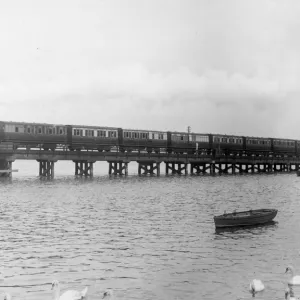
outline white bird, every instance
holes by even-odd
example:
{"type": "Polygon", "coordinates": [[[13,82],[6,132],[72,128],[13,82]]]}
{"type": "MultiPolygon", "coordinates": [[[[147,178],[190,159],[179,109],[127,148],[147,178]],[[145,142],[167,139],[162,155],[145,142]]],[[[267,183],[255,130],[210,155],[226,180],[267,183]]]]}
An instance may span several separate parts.
{"type": "Polygon", "coordinates": [[[110,289],[108,289],[104,291],[102,299],[106,298],[107,299],[113,299],[113,291],[110,289]]]}
{"type": "Polygon", "coordinates": [[[300,275],[295,275],[294,277],[294,270],[293,266],[289,265],[291,266],[287,266],[285,273],[289,273],[291,274],[291,278],[288,280],[288,284],[291,285],[300,285],[300,275]]]}
{"type": "Polygon", "coordinates": [[[263,291],[265,287],[264,286],[264,285],[261,280],[255,279],[253,279],[250,284],[250,285],[249,289],[253,296],[254,298],[255,294],[255,293],[263,291]]]}
{"type": "Polygon", "coordinates": [[[56,280],[55,279],[52,283],[52,288],[54,291],[54,300],[80,300],[85,298],[87,293],[88,288],[86,287],[81,291],[73,290],[69,290],[65,292],[60,296],[60,285],[58,281],[56,280]]]}
{"type": "Polygon", "coordinates": [[[3,300],[11,300],[12,299],[10,294],[9,293],[5,293],[4,296],[3,300]]]}

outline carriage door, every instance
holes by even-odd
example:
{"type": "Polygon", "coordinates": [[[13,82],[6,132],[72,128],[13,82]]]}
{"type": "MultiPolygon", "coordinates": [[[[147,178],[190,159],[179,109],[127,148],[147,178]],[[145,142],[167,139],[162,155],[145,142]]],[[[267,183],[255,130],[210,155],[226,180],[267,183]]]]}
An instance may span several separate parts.
{"type": "Polygon", "coordinates": [[[70,125],[68,125],[66,126],[67,130],[67,142],[68,146],[72,146],[72,126],[70,125]]]}

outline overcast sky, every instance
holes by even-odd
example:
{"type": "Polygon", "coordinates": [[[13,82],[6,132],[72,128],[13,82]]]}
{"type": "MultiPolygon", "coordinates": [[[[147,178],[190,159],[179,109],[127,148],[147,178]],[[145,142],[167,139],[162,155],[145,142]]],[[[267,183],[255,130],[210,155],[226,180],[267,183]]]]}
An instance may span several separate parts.
{"type": "Polygon", "coordinates": [[[278,0],[73,0],[0,0],[0,120],[109,126],[128,128],[186,131],[188,125],[195,132],[295,138],[300,138],[300,1],[278,0]]]}

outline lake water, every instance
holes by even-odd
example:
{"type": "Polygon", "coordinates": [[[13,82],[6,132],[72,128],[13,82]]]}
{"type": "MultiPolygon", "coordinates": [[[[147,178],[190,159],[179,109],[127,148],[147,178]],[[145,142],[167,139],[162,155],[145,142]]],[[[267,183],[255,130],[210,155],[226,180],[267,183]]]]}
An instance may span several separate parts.
{"type": "Polygon", "coordinates": [[[108,163],[102,163],[94,167],[94,179],[74,178],[74,164],[65,162],[55,164],[55,180],[39,180],[37,162],[16,161],[12,167],[20,171],[13,174],[12,180],[5,179],[0,181],[1,227],[0,269],[4,279],[0,283],[0,290],[10,292],[14,299],[52,299],[51,285],[52,279],[58,279],[63,290],[73,288],[80,289],[89,286],[89,300],[99,299],[106,288],[113,288],[115,299],[223,299],[253,299],[248,290],[250,281],[255,278],[261,279],[266,287],[264,292],[256,295],[255,299],[284,299],[285,284],[288,278],[284,273],[287,265],[292,264],[300,272],[300,204],[300,179],[295,174],[204,176],[178,176],[138,177],[136,164],[129,165],[129,177],[108,177],[108,163]],[[251,208],[275,208],[279,210],[275,224],[251,228],[216,232],[212,217],[225,211],[242,210],[251,208]]]}

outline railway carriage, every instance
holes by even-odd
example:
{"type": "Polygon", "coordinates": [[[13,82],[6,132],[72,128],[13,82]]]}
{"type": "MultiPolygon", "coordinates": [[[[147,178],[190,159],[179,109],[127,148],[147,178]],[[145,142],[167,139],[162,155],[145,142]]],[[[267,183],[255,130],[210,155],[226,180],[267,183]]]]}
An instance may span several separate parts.
{"type": "Polygon", "coordinates": [[[245,137],[246,147],[248,156],[249,155],[265,155],[269,154],[273,152],[273,144],[272,139],[268,138],[254,137],[245,137]]]}
{"type": "Polygon", "coordinates": [[[127,152],[136,151],[146,151],[149,153],[153,152],[157,153],[166,151],[167,145],[167,132],[153,131],[141,130],[127,129],[123,129],[123,136],[122,143],[120,143],[120,148],[122,152],[127,151],[127,152]]]}
{"type": "Polygon", "coordinates": [[[181,132],[168,132],[168,152],[171,153],[177,153],[182,154],[184,153],[193,154],[205,152],[206,153],[211,150],[212,146],[212,136],[208,134],[189,133],[181,132]]]}
{"type": "Polygon", "coordinates": [[[192,147],[189,142],[189,133],[183,132],[169,132],[167,133],[168,145],[168,152],[171,153],[176,153],[181,154],[185,153],[189,151],[189,148],[193,148],[192,147]]]}
{"type": "Polygon", "coordinates": [[[296,155],[297,153],[297,141],[289,139],[278,139],[274,138],[273,140],[273,144],[274,152],[277,153],[281,154],[284,153],[288,155],[296,155]]]}
{"type": "Polygon", "coordinates": [[[242,153],[246,150],[245,145],[245,141],[244,137],[240,136],[233,136],[217,134],[214,134],[212,140],[212,146],[216,153],[219,154],[225,154],[225,155],[242,153]]]}
{"type": "Polygon", "coordinates": [[[2,135],[1,140],[4,142],[9,142],[13,143],[14,150],[20,147],[26,147],[27,149],[34,148],[41,148],[45,150],[55,150],[58,145],[66,145],[67,141],[67,134],[66,129],[64,125],[59,125],[39,123],[10,122],[1,122],[2,131],[2,135]]]}
{"type": "Polygon", "coordinates": [[[98,150],[99,152],[106,151],[110,151],[114,148],[118,147],[119,143],[119,129],[114,127],[107,127],[87,126],[71,125],[67,125],[67,139],[70,151],[77,150],[77,151],[82,150],[98,150]]]}
{"type": "Polygon", "coordinates": [[[202,153],[209,154],[211,153],[213,147],[212,144],[212,135],[210,134],[205,134],[191,133],[189,136],[189,143],[192,148],[192,151],[189,151],[190,154],[191,152],[195,154],[198,153],[198,154],[202,153]]]}

